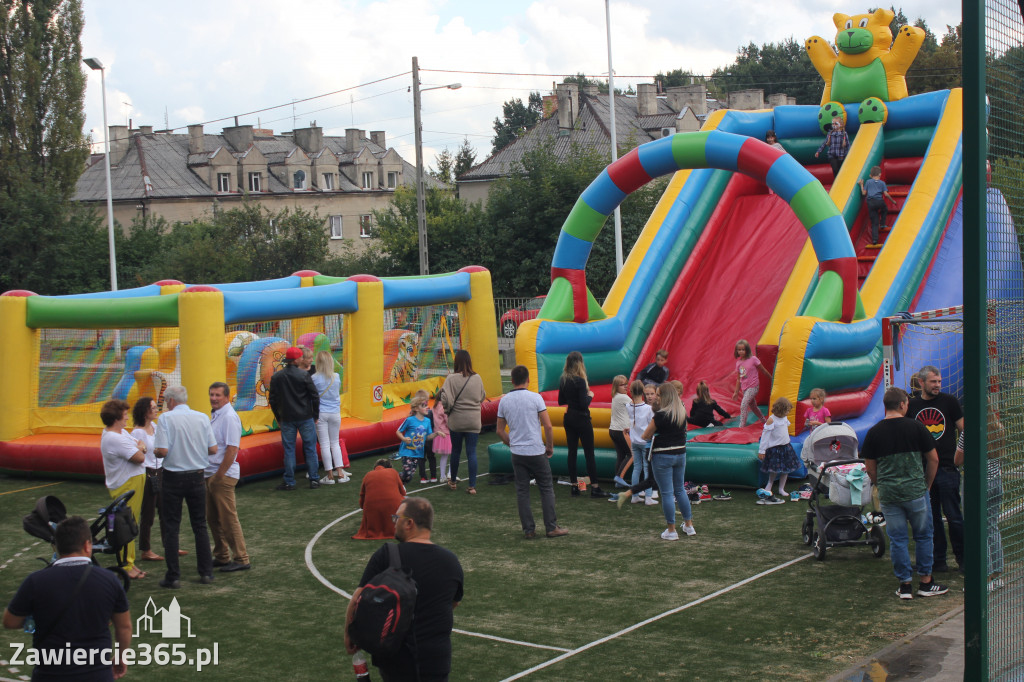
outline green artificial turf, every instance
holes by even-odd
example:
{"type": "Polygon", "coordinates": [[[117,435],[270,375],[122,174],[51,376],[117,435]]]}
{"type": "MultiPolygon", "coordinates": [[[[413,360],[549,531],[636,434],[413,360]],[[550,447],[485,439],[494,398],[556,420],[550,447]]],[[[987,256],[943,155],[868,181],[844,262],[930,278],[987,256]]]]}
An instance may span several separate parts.
{"type": "MultiPolygon", "coordinates": [[[[824,562],[808,558],[617,636],[619,632],[810,553],[799,539],[806,503],[757,507],[752,490],[734,490],[732,502],[709,501],[693,508],[697,536],[667,543],[658,538],[664,526],[660,508],[631,503],[620,511],[608,501],[570,497],[568,486],[556,486],[558,521],[571,532],[565,538],[525,540],[520,531],[513,485],[488,485],[489,476],[481,476],[476,497],[435,485],[419,493],[419,483],[408,487],[434,502],[436,513],[435,541],[458,554],[466,573],[465,598],[454,615],[457,630],[513,640],[508,642],[455,633],[452,680],[503,680],[563,654],[528,644],[567,649],[588,648],[527,676],[536,680],[675,679],[824,679],[963,603],[959,575],[941,576],[952,588],[946,597],[898,601],[889,558],[875,559],[867,547],[830,549],[824,562]]],[[[302,486],[290,493],[272,491],[277,478],[248,483],[237,490],[239,512],[253,566],[252,571],[217,575],[213,586],[198,585],[194,553],[182,558],[183,588],[174,592],[158,587],[163,563],[142,563],[150,577],[135,581],[129,595],[134,620],[152,597],[156,607],[167,607],[175,596],[196,637],[170,641],[148,633],[135,644],[183,644],[187,654],[218,644],[219,664],[202,670],[203,680],[351,679],[351,661],[344,651],[342,628],[347,600],[315,577],[306,565],[307,547],[315,569],[336,589],[351,592],[379,541],[350,540],[359,525],[358,482],[376,458],[354,460],[355,481],[312,491],[302,486]],[[348,514],[311,544],[316,533],[348,514]]],[[[70,511],[90,518],[109,498],[101,484],[80,481],[52,482],[0,476],[0,598],[5,602],[50,549],[21,531],[21,518],[42,494],[58,495],[70,511]]],[[[152,665],[129,669],[130,679],[178,680],[188,668],[152,665]]],[[[11,642],[30,642],[21,631],[2,631],[0,660],[9,659],[11,642]]],[[[497,439],[490,432],[480,438],[480,471],[487,472],[486,446],[497,439]]],[[[191,533],[183,520],[182,547],[191,550],[191,533]]],[[[0,676],[16,679],[28,669],[15,673],[0,665],[0,676]]],[[[543,529],[537,492],[533,493],[538,526],[543,529]]],[[[459,475],[469,475],[464,461],[459,475]]]]}

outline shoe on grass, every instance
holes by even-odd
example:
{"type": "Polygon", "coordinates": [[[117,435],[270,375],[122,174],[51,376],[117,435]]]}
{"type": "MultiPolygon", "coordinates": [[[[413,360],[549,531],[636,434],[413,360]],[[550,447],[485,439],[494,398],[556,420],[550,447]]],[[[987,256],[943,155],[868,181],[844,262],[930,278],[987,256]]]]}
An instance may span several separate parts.
{"type": "Polygon", "coordinates": [[[335,479],[333,478],[328,478],[326,477],[319,480],[320,485],[335,485],[336,483],[335,479]]]}
{"type": "Polygon", "coordinates": [[[623,488],[628,488],[631,486],[620,476],[616,476],[612,479],[616,486],[623,488]]]}
{"type": "Polygon", "coordinates": [[[669,541],[675,541],[679,539],[679,534],[675,531],[670,531],[666,528],[661,535],[661,539],[669,541]]]}
{"type": "Polygon", "coordinates": [[[651,499],[658,500],[659,498],[659,492],[656,490],[654,490],[651,495],[651,499]]]}
{"type": "Polygon", "coordinates": [[[730,492],[723,490],[720,495],[716,495],[712,498],[717,501],[728,501],[732,500],[732,496],[730,492]]]}
{"type": "Polygon", "coordinates": [[[570,495],[573,497],[579,497],[581,493],[580,492],[579,487],[574,485],[570,489],[570,495]]]}
{"type": "Polygon", "coordinates": [[[946,586],[938,584],[934,580],[927,583],[919,583],[917,594],[918,596],[927,597],[938,596],[946,593],[948,589],[946,586]]]}
{"type": "Polygon", "coordinates": [[[282,483],[274,488],[274,490],[281,491],[295,491],[295,485],[293,484],[282,483]]]}
{"type": "Polygon", "coordinates": [[[756,492],[757,497],[760,499],[764,499],[772,497],[772,493],[768,490],[763,488],[759,488],[756,492]]]}
{"type": "Polygon", "coordinates": [[[902,600],[909,600],[913,599],[913,587],[912,583],[908,582],[909,583],[901,583],[898,588],[895,594],[902,600]]]}
{"type": "Polygon", "coordinates": [[[546,533],[546,537],[551,538],[563,537],[569,534],[568,530],[564,528],[560,527],[556,527],[556,528],[546,533]]]}
{"type": "Polygon", "coordinates": [[[634,504],[644,503],[645,499],[642,492],[631,496],[631,503],[634,504]]]}
{"type": "Polygon", "coordinates": [[[604,491],[598,486],[592,486],[590,489],[590,498],[609,498],[610,494],[604,491]]]}
{"type": "Polygon", "coordinates": [[[645,506],[659,506],[660,504],[658,500],[651,498],[647,498],[644,502],[645,506]]]}
{"type": "Polygon", "coordinates": [[[687,536],[695,536],[696,534],[695,528],[691,525],[683,525],[682,529],[687,536]]]}

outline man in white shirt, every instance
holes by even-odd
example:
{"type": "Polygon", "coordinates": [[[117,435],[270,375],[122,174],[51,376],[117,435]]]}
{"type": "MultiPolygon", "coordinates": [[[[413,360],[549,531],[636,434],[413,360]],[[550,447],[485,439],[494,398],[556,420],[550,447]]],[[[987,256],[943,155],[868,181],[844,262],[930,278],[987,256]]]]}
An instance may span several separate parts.
{"type": "Polygon", "coordinates": [[[497,432],[502,441],[510,447],[516,487],[518,511],[526,539],[536,538],[535,523],[530,504],[530,480],[535,479],[541,495],[542,510],[547,537],[560,537],[568,534],[567,530],[558,526],[555,509],[555,501],[549,460],[553,453],[553,437],[551,421],[544,402],[540,395],[528,390],[529,372],[525,366],[519,364],[510,371],[513,388],[499,403],[497,418],[497,432]],[[543,438],[540,434],[543,425],[543,438]]]}
{"type": "Polygon", "coordinates": [[[197,564],[201,584],[212,584],[212,557],[206,520],[204,472],[210,456],[217,452],[217,445],[209,420],[205,414],[188,408],[187,390],[182,386],[172,386],[166,390],[164,397],[168,409],[158,421],[154,441],[156,456],[164,459],[160,516],[163,521],[161,528],[167,568],[166,576],[158,583],[163,587],[177,590],[180,586],[179,553],[179,533],[183,502],[188,505],[190,521],[196,544],[197,564]]]}
{"type": "Polygon", "coordinates": [[[230,389],[226,383],[216,382],[209,387],[209,398],[212,410],[211,425],[217,444],[217,452],[209,457],[209,462],[205,470],[207,519],[214,540],[213,567],[220,567],[221,573],[248,570],[250,565],[243,534],[237,514],[235,491],[240,475],[240,468],[236,459],[240,444],[242,428],[241,421],[230,402],[230,389]]]}

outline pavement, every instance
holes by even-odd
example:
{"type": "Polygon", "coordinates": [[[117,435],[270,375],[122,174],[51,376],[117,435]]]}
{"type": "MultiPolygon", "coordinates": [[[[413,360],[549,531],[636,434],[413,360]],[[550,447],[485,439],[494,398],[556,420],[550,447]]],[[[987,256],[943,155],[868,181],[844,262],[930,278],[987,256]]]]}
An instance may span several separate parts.
{"type": "Polygon", "coordinates": [[[960,682],[964,679],[964,608],[960,606],[929,623],[917,631],[894,643],[828,680],[828,682],[862,682],[903,681],[960,682]]]}

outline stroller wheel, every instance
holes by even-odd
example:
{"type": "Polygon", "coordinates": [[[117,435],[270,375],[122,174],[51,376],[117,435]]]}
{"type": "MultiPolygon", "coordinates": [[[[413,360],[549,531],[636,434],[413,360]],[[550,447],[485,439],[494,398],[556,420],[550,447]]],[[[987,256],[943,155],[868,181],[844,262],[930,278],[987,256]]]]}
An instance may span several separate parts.
{"type": "Polygon", "coordinates": [[[872,542],[871,547],[873,555],[877,558],[881,558],[884,554],[886,548],[885,543],[884,532],[877,526],[873,526],[869,531],[869,542],[872,542]]]}
{"type": "Polygon", "coordinates": [[[812,541],[813,522],[809,519],[805,519],[802,525],[802,540],[805,545],[811,545],[812,541]]]}
{"type": "Polygon", "coordinates": [[[824,560],[826,556],[826,550],[824,538],[818,531],[814,531],[812,537],[812,550],[815,558],[820,561],[824,560]]]}

